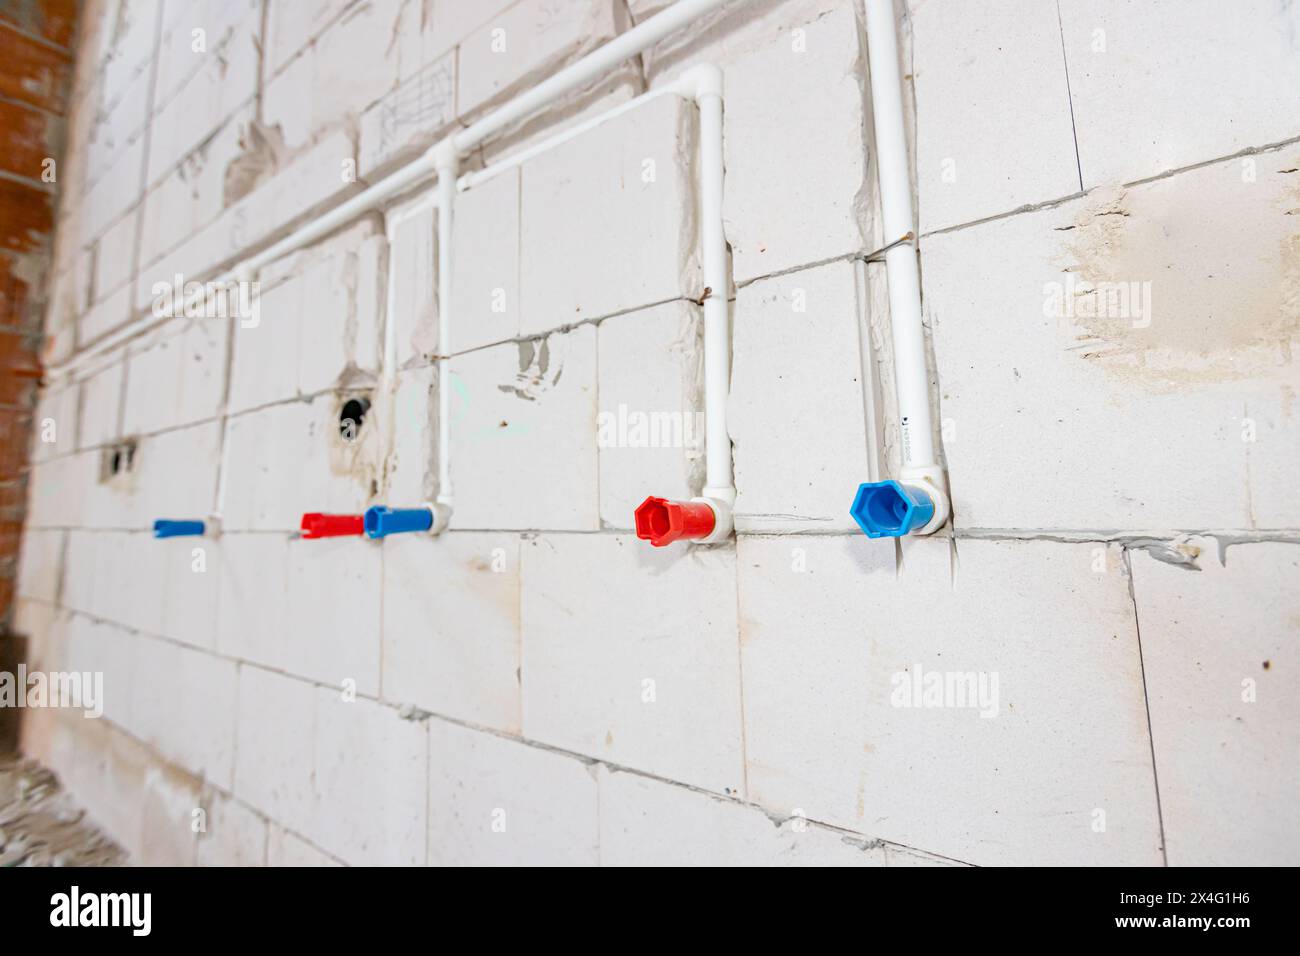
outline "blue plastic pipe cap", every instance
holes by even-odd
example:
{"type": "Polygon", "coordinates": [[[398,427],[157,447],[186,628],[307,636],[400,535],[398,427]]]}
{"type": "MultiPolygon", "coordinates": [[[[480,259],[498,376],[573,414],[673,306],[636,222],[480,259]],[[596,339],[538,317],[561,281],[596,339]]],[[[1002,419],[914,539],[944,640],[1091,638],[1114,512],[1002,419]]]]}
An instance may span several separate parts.
{"type": "Polygon", "coordinates": [[[157,539],[184,536],[202,536],[205,532],[205,522],[195,520],[180,520],[156,519],[153,526],[154,535],[157,539]]]}
{"type": "Polygon", "coordinates": [[[904,536],[928,524],[934,515],[934,504],[928,495],[916,487],[902,484],[894,479],[880,482],[863,483],[858,488],[850,513],[863,532],[872,538],[904,536]]]}
{"type": "Polygon", "coordinates": [[[391,534],[405,532],[428,532],[433,524],[433,512],[428,508],[394,509],[383,506],[372,506],[364,514],[364,532],[370,539],[378,539],[391,534]]]}

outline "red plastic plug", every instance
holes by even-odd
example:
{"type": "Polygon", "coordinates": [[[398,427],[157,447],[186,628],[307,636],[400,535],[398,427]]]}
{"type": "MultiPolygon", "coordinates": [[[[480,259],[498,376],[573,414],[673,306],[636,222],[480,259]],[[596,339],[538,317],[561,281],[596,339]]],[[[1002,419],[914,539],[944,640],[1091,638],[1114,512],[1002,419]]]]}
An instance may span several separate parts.
{"type": "Polygon", "coordinates": [[[307,513],[302,516],[301,527],[303,539],[314,539],[343,536],[358,536],[364,534],[364,518],[360,515],[335,515],[316,513],[307,513]]]}
{"type": "Polygon", "coordinates": [[[692,501],[681,502],[650,496],[635,510],[635,525],[637,538],[650,541],[653,546],[662,547],[680,539],[702,539],[713,533],[715,526],[715,515],[708,503],[692,501]]]}

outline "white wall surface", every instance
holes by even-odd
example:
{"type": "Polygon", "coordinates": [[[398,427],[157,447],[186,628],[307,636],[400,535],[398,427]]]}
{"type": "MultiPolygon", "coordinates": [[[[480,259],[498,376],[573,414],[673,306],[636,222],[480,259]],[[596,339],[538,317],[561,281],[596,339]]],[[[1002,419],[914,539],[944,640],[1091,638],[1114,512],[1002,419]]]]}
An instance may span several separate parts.
{"type": "MultiPolygon", "coordinates": [[[[730,415],[737,483],[737,540],[714,548],[653,550],[631,533],[631,510],[644,495],[688,496],[701,478],[701,447],[612,447],[598,435],[601,414],[701,411],[694,107],[671,97],[614,121],[464,196],[457,212],[452,381],[436,374],[433,217],[415,217],[389,243],[375,214],[261,271],[261,324],[176,319],[49,385],[37,417],[56,422],[55,442],[36,443],[15,626],[32,638],[32,667],[103,672],[104,719],[49,709],[25,714],[24,747],[56,770],[93,815],[142,862],[217,864],[701,863],[787,865],[1300,863],[1300,517],[1296,339],[1300,323],[1300,7],[1271,0],[908,0],[898,5],[913,130],[923,290],[937,426],[955,503],[952,525],[930,540],[868,541],[846,514],[857,484],[896,463],[887,309],[878,230],[863,18],[852,0],[749,0],[658,46],[602,83],[484,146],[494,157],[710,60],[725,70],[726,229],[735,284],[730,415]],[[453,388],[454,525],[443,537],[302,541],[295,532],[303,511],[358,512],[368,504],[415,505],[437,494],[437,389],[453,388]],[[917,671],[996,679],[996,707],[899,707],[898,689],[917,671]],[[354,444],[337,436],[341,404],[378,386],[386,321],[398,332],[397,402],[377,403],[354,444]],[[1150,306],[1137,318],[1061,318],[1057,304],[1095,302],[1098,283],[1138,283],[1150,306]],[[225,487],[221,538],[153,541],[152,519],[210,514],[225,487]],[[132,472],[104,480],[103,448],[135,438],[132,472]],[[398,316],[384,315],[387,269],[396,269],[398,316]]],[[[666,5],[658,0],[333,0],[329,2],[91,0],[81,40],[47,356],[55,364],[147,310],[155,281],[208,276],[394,168],[440,137],[666,5]]]]}

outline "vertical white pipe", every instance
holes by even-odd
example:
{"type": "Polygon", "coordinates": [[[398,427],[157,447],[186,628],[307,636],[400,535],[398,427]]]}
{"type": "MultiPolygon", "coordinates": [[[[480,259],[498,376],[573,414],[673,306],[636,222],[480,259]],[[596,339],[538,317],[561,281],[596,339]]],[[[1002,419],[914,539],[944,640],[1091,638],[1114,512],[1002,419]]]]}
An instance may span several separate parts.
{"type": "Polygon", "coordinates": [[[931,477],[936,468],[923,330],[911,184],[893,0],[864,0],[866,20],[875,140],[885,242],[894,244],[885,252],[904,478],[911,472],[931,477]]]}
{"type": "Polygon", "coordinates": [[[452,304],[452,250],[453,216],[458,166],[458,156],[451,143],[447,141],[439,150],[438,173],[438,319],[439,467],[438,504],[451,508],[453,504],[453,490],[451,472],[451,379],[450,372],[452,304]]]}
{"type": "Polygon", "coordinates": [[[721,71],[712,65],[700,67],[696,72],[700,143],[700,223],[704,284],[708,292],[703,304],[705,353],[704,366],[706,437],[706,481],[702,496],[733,505],[735,500],[731,443],[727,428],[726,408],[730,381],[730,336],[728,310],[729,279],[725,236],[723,226],[723,84],[721,71]]]}

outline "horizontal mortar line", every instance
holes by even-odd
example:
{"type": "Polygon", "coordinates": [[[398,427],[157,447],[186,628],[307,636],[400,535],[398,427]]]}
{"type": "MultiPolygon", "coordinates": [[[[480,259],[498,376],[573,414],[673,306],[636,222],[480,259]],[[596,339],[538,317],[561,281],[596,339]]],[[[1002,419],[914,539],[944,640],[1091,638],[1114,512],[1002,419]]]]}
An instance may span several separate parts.
{"type": "Polygon", "coordinates": [[[70,48],[61,45],[47,38],[31,32],[7,19],[0,22],[0,27],[54,52],[60,53],[69,59],[69,66],[74,55],[74,51],[70,48]]]}
{"type": "MultiPolygon", "coordinates": [[[[44,195],[54,196],[58,189],[54,184],[46,183],[39,180],[6,170],[0,169],[0,180],[8,181],[44,195]]],[[[54,234],[52,230],[47,236],[54,234]]]]}
{"type": "MultiPolygon", "coordinates": [[[[786,276],[840,262],[852,262],[862,260],[872,252],[864,248],[859,248],[847,253],[843,253],[821,259],[784,268],[761,275],[734,281],[735,289],[740,290],[758,282],[786,276]]],[[[728,301],[735,301],[735,297],[731,297],[728,301]]]]}
{"type": "Polygon", "coordinates": [[[378,385],[353,385],[327,388],[319,391],[271,401],[222,415],[217,415],[162,427],[152,431],[136,432],[125,432],[119,437],[77,449],[32,460],[29,465],[34,468],[58,461],[62,461],[85,454],[104,451],[115,447],[124,441],[132,439],[146,440],[215,424],[275,408],[297,404],[310,404],[320,398],[335,395],[344,395],[373,391],[378,385]]]}
{"type": "Polygon", "coordinates": [[[47,108],[0,94],[0,102],[14,107],[42,115],[59,122],[66,122],[67,116],[47,108]]]}
{"type": "MultiPolygon", "coordinates": [[[[868,836],[857,831],[810,817],[799,815],[780,817],[758,804],[720,794],[686,783],[615,764],[609,761],[589,757],[539,742],[512,736],[507,733],[425,711],[420,711],[429,717],[470,730],[489,734],[514,743],[569,758],[588,766],[603,765],[612,772],[623,773],[662,783],[718,801],[729,803],[761,813],[776,825],[795,820],[800,820],[833,834],[840,834],[862,842],[861,851],[873,848],[896,848],[964,866],[976,866],[969,862],[918,847],[868,836]]],[[[198,781],[203,789],[217,794],[244,807],[264,822],[292,835],[332,860],[346,866],[352,865],[235,791],[190,769],[153,743],[140,737],[130,729],[105,715],[100,719],[163,763],[198,781]]],[[[267,670],[258,665],[250,664],[256,669],[267,670]]],[[[433,769],[429,763],[426,774],[433,769]]],[[[75,800],[77,792],[70,791],[75,800]]],[[[383,701],[374,701],[385,706],[383,701]]]]}
{"type": "Polygon", "coordinates": [[[1046,540],[1067,543],[1083,542],[1100,543],[1130,543],[1155,540],[1173,540],[1185,537],[1210,537],[1228,540],[1235,543],[1254,543],[1265,542],[1300,543],[1300,529],[1207,529],[1185,530],[1136,530],[1132,531],[1104,530],[1046,529],[1039,530],[967,528],[955,535],[957,539],[1020,540],[1046,540]]]}
{"type": "MultiPolygon", "coordinates": [[[[214,792],[225,798],[241,805],[264,821],[293,836],[332,860],[346,866],[351,864],[322,847],[303,834],[284,823],[223,785],[189,769],[161,750],[156,744],[139,737],[128,728],[105,715],[97,718],[110,726],[117,732],[128,738],[163,763],[198,781],[203,789],[214,792]]],[[[76,800],[76,791],[65,788],[76,800]]]]}
{"type": "MultiPolygon", "coordinates": [[[[731,803],[757,811],[778,825],[798,818],[822,828],[860,838],[870,844],[891,845],[957,862],[965,862],[934,852],[896,843],[810,817],[795,815],[781,816],[762,806],[744,799],[593,756],[447,715],[424,709],[418,705],[390,700],[355,691],[355,696],[393,711],[400,716],[400,712],[409,706],[420,715],[415,722],[422,722],[426,717],[569,758],[588,766],[600,765],[612,771],[625,773],[684,789],[709,798],[731,803]]],[[[132,634],[156,640],[230,662],[281,676],[322,690],[341,691],[341,685],[332,685],[269,665],[233,656],[132,627],[114,620],[48,602],[40,602],[88,619],[121,628],[132,634]]]]}
{"type": "MultiPolygon", "coordinates": [[[[944,529],[928,537],[933,540],[978,540],[1043,541],[1068,544],[1092,543],[1141,545],[1147,542],[1162,543],[1186,537],[1205,537],[1218,539],[1227,544],[1276,543],[1300,543],[1300,529],[1228,529],[1185,531],[1122,531],[985,529],[965,529],[954,534],[944,529]]],[[[455,525],[442,533],[519,535],[524,536],[595,536],[624,537],[636,534],[633,527],[604,526],[598,529],[570,529],[473,526],[455,525]]],[[[736,531],[736,538],[862,538],[861,532],[851,529],[788,528],[767,530],[747,529],[736,531]]],[[[152,533],[152,527],[145,526],[37,525],[28,523],[28,530],[45,532],[72,531],[92,533],[152,533]]],[[[299,535],[301,528],[226,528],[221,529],[221,536],[248,535],[299,535]]],[[[717,545],[704,547],[726,548],[726,541],[717,545]]]]}
{"type": "MultiPolygon", "coordinates": [[[[1111,184],[1099,183],[1084,190],[1036,203],[1028,204],[1000,213],[923,233],[921,238],[943,235],[1024,214],[1058,207],[1066,203],[1086,196],[1111,184]]],[[[1120,184],[1125,189],[1158,181],[1183,173],[1222,163],[1234,159],[1275,151],[1300,142],[1300,135],[1288,139],[1264,145],[1245,148],[1236,152],[1164,171],[1145,177],[1120,184]]]]}

